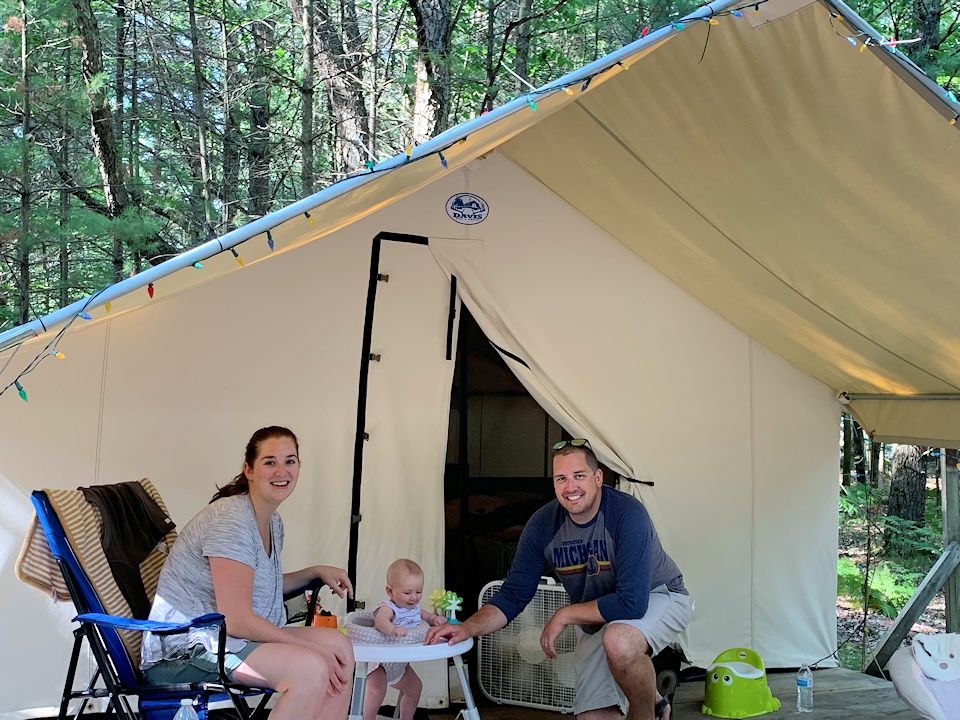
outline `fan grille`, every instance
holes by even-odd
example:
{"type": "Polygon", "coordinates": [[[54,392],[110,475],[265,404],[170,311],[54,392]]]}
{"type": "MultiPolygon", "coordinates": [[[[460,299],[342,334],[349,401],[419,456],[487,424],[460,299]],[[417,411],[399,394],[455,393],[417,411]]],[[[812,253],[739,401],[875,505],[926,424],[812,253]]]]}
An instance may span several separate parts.
{"type": "MultiPolygon", "coordinates": [[[[565,713],[572,713],[575,691],[573,654],[577,641],[577,629],[570,625],[558,636],[555,646],[558,655],[557,659],[544,658],[540,663],[531,663],[523,659],[518,649],[522,632],[524,634],[526,655],[537,654],[536,648],[530,648],[531,640],[538,639],[544,625],[557,610],[571,602],[564,588],[550,581],[548,585],[541,582],[533,599],[521,614],[504,628],[487,636],[480,637],[478,644],[479,682],[482,692],[493,702],[545,709],[565,713]]],[[[501,587],[503,581],[494,581],[486,585],[481,592],[480,605],[486,603],[501,587]]]]}

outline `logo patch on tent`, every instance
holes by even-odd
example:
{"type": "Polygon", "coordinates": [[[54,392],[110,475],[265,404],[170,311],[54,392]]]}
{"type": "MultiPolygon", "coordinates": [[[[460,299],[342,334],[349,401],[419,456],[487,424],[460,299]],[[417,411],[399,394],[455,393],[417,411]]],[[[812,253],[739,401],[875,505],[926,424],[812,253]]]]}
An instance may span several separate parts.
{"type": "Polygon", "coordinates": [[[469,225],[477,224],[483,221],[489,213],[489,206],[482,198],[477,195],[469,193],[460,193],[449,198],[446,204],[446,212],[451,219],[460,224],[469,225]]]}

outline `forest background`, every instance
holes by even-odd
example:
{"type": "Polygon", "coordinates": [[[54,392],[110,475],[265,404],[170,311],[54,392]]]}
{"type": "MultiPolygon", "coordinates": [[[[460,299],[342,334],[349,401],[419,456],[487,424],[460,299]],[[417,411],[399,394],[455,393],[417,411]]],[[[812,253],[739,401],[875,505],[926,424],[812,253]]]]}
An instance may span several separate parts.
{"type": "MultiPolygon", "coordinates": [[[[540,85],[628,43],[696,7],[687,0],[310,0],[0,0],[0,287],[0,331],[55,310],[146,267],[223,234],[523,93],[528,83],[540,85]]],[[[888,37],[915,41],[898,46],[945,89],[960,94],[960,0],[863,0],[852,7],[888,37]]]]}

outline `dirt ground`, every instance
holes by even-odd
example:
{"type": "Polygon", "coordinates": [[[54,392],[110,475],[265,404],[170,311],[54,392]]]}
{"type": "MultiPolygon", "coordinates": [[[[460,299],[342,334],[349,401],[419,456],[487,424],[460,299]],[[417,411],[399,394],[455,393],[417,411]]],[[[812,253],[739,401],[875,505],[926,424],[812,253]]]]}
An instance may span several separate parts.
{"type": "MultiPolygon", "coordinates": [[[[860,629],[863,618],[863,610],[853,606],[841,597],[837,600],[838,644],[844,644],[841,654],[845,666],[850,667],[850,661],[859,659],[863,642],[863,634],[860,629]]],[[[943,594],[939,593],[933,599],[918,621],[912,628],[903,644],[909,645],[914,634],[921,633],[945,633],[945,603],[943,594]]],[[[867,619],[867,633],[866,656],[869,657],[893,621],[872,610],[867,619]]]]}

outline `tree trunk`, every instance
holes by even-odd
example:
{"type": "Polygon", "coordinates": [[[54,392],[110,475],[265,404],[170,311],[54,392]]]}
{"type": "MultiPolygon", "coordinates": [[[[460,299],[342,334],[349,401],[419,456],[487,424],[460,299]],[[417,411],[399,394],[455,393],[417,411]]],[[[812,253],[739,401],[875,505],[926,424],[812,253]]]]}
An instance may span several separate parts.
{"type": "Polygon", "coordinates": [[[369,120],[369,127],[367,152],[370,159],[375,160],[379,157],[377,143],[377,138],[379,130],[379,102],[382,90],[380,83],[379,69],[380,37],[379,27],[380,19],[380,9],[379,0],[372,0],[371,13],[370,65],[369,120]]]}
{"type": "Polygon", "coordinates": [[[115,42],[115,66],[114,89],[115,97],[114,136],[119,139],[123,138],[123,111],[125,103],[126,87],[126,42],[128,30],[127,0],[117,0],[114,6],[116,17],[115,42]]]}
{"type": "Polygon", "coordinates": [[[222,234],[228,231],[233,223],[236,208],[241,152],[241,143],[240,134],[242,111],[235,101],[238,71],[237,66],[237,46],[235,34],[232,28],[228,27],[226,0],[222,0],[221,9],[221,18],[223,62],[221,92],[223,100],[224,127],[223,131],[222,182],[219,192],[221,204],[221,225],[218,231],[222,234]]]}
{"type": "Polygon", "coordinates": [[[857,421],[851,418],[851,449],[853,468],[853,479],[857,482],[866,482],[867,478],[866,474],[868,466],[867,458],[864,443],[864,434],[862,428],[857,421]]]}
{"type": "MultiPolygon", "coordinates": [[[[891,466],[891,485],[887,508],[887,515],[922,525],[924,520],[925,488],[926,474],[923,466],[921,449],[917,446],[900,444],[894,448],[891,466]]],[[[886,552],[903,553],[909,552],[909,546],[904,540],[903,536],[889,528],[884,532],[886,552]]]]}
{"type": "Polygon", "coordinates": [[[129,176],[132,187],[140,189],[140,165],[139,158],[140,154],[139,141],[139,99],[138,84],[139,78],[138,41],[137,25],[134,21],[131,31],[132,36],[130,84],[130,120],[128,124],[128,158],[129,176]]]}
{"type": "Polygon", "coordinates": [[[300,138],[301,156],[301,197],[306,197],[314,192],[314,151],[313,147],[314,125],[314,73],[315,67],[314,36],[315,14],[313,0],[302,0],[303,4],[300,26],[302,30],[301,69],[301,134],[300,138]]]}
{"type": "Polygon", "coordinates": [[[891,474],[891,489],[888,505],[888,514],[907,520],[922,524],[924,519],[924,507],[926,475],[923,466],[921,449],[917,446],[901,444],[895,447],[893,452],[891,474]]]}
{"type": "Polygon", "coordinates": [[[940,27],[942,15],[942,0],[913,0],[912,12],[915,31],[915,37],[920,37],[920,42],[908,45],[904,48],[909,56],[916,62],[924,67],[930,67],[936,60],[936,51],[940,46],[942,40],[940,27]]]}
{"type": "MultiPolygon", "coordinates": [[[[351,0],[344,0],[342,4],[343,22],[345,38],[341,38],[337,24],[325,4],[314,4],[318,14],[315,32],[317,67],[326,86],[330,120],[334,133],[334,146],[337,152],[338,169],[348,174],[363,168],[368,157],[367,148],[369,133],[366,104],[361,80],[363,43],[356,29],[355,11],[351,0]]],[[[290,0],[296,18],[303,12],[302,0],[290,0]]]]}
{"type": "MultiPolygon", "coordinates": [[[[517,38],[515,44],[515,71],[523,78],[529,81],[529,64],[530,50],[534,28],[534,22],[525,22],[519,27],[517,38]]],[[[529,17],[532,11],[532,0],[521,0],[518,19],[529,17]]]]}
{"type": "Polygon", "coordinates": [[[193,66],[193,81],[192,94],[194,118],[197,130],[199,167],[200,171],[200,194],[203,207],[204,224],[200,240],[205,240],[209,237],[213,228],[211,187],[207,141],[207,118],[204,99],[203,69],[195,5],[195,0],[187,0],[190,30],[192,62],[193,66]]]}
{"type": "MultiPolygon", "coordinates": [[[[105,84],[98,81],[98,77],[104,70],[100,32],[89,0],[73,0],[82,46],[81,72],[86,85],[86,91],[90,107],[92,144],[101,177],[105,203],[110,218],[117,218],[128,205],[128,194],[121,174],[112,114],[105,90],[105,84]]],[[[123,275],[123,245],[119,238],[115,236],[112,257],[114,281],[120,281],[123,275]]]]}
{"type": "Polygon", "coordinates": [[[842,446],[841,463],[842,485],[847,486],[851,485],[854,468],[852,454],[852,419],[849,414],[845,412],[841,414],[842,430],[842,446]]]}
{"type": "Polygon", "coordinates": [[[102,49],[99,29],[89,0],[73,0],[82,44],[81,72],[87,88],[87,95],[90,106],[91,130],[94,151],[102,181],[106,205],[111,217],[117,217],[126,206],[128,201],[126,189],[119,168],[116,140],[113,131],[112,114],[103,84],[96,81],[98,75],[104,72],[102,49]]]}
{"type": "Polygon", "coordinates": [[[270,141],[269,128],[271,116],[270,107],[270,83],[269,72],[266,66],[270,61],[270,56],[273,50],[273,28],[265,21],[256,21],[251,23],[256,55],[254,60],[249,93],[250,121],[250,137],[247,148],[249,175],[250,214],[255,217],[266,215],[270,207],[270,141]]]}
{"type": "MultiPolygon", "coordinates": [[[[59,255],[58,259],[59,273],[58,298],[59,307],[65,307],[69,302],[69,265],[70,261],[69,242],[69,236],[65,228],[69,219],[70,201],[69,189],[65,183],[61,183],[59,194],[59,255]]],[[[70,134],[65,132],[59,151],[59,161],[60,167],[67,168],[70,160],[70,134]]],[[[66,87],[71,87],[72,45],[67,44],[64,53],[64,65],[65,83],[66,87]]],[[[68,110],[65,104],[61,108],[61,126],[67,129],[69,120],[68,110]]]]}
{"type": "Polygon", "coordinates": [[[416,63],[416,83],[414,94],[413,143],[419,144],[447,129],[449,119],[450,93],[450,76],[448,62],[450,51],[451,19],[449,0],[408,0],[415,18],[418,53],[416,63]]]}
{"type": "Polygon", "coordinates": [[[32,114],[30,82],[31,74],[27,42],[28,24],[25,0],[20,1],[20,10],[22,21],[20,51],[21,71],[20,82],[22,95],[21,116],[21,165],[20,188],[20,231],[16,254],[19,283],[19,323],[24,324],[30,320],[30,222],[32,194],[30,156],[31,150],[32,114]]]}

